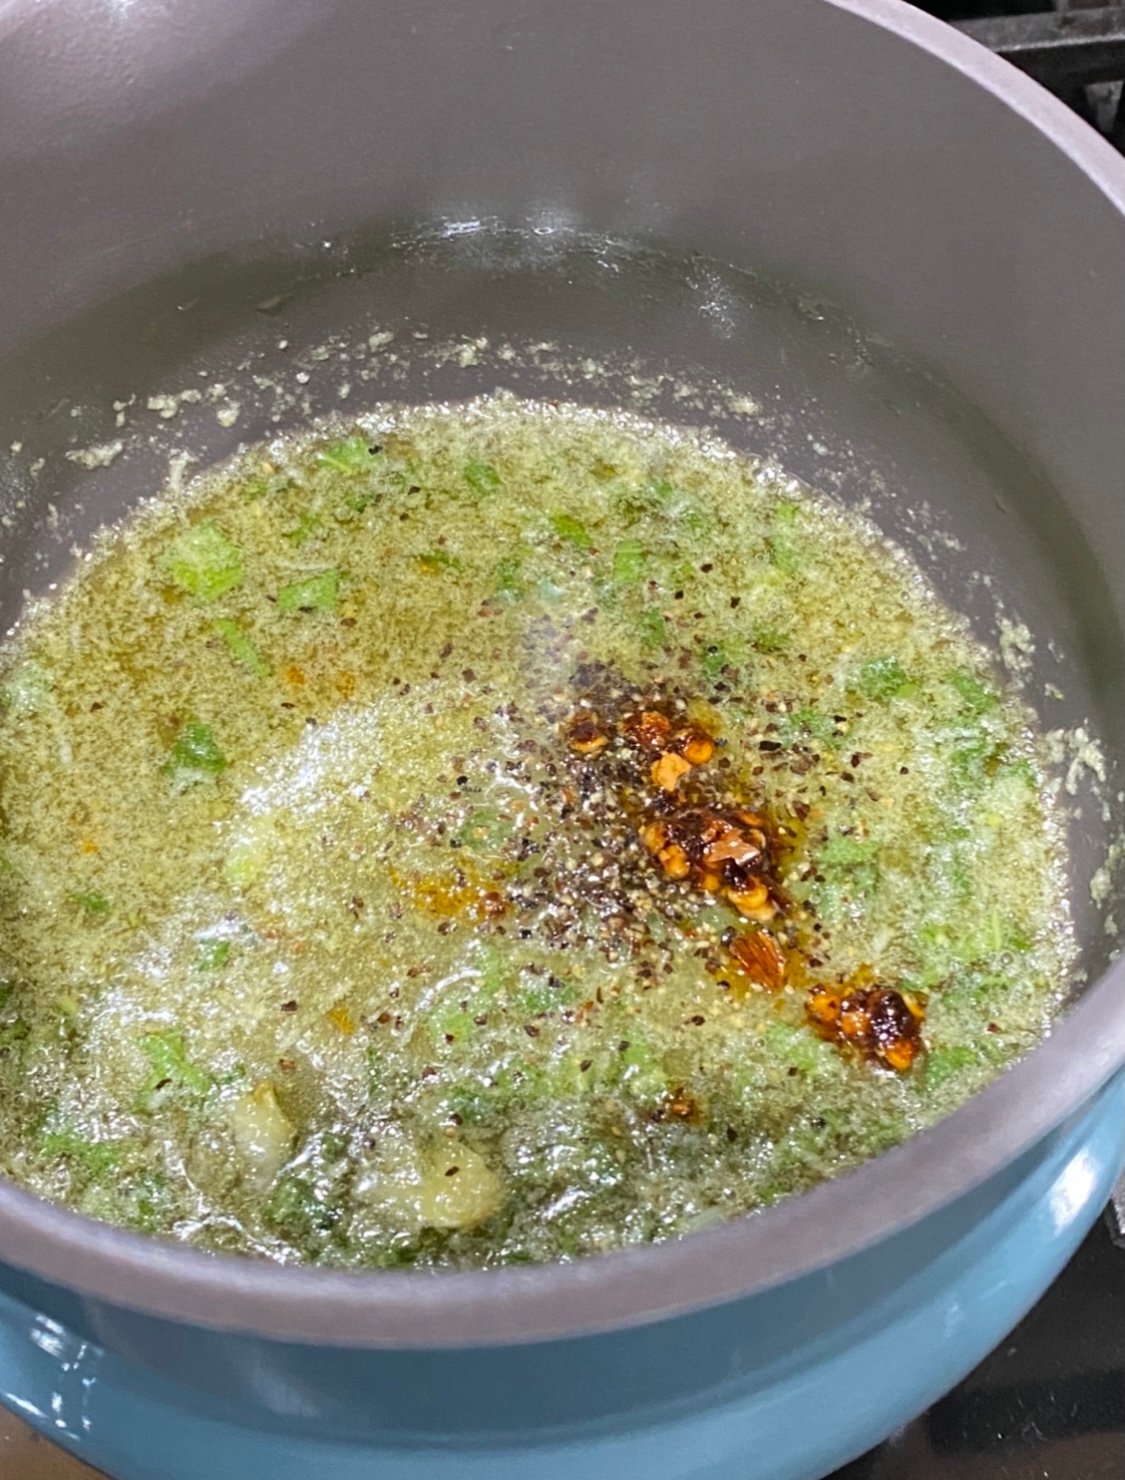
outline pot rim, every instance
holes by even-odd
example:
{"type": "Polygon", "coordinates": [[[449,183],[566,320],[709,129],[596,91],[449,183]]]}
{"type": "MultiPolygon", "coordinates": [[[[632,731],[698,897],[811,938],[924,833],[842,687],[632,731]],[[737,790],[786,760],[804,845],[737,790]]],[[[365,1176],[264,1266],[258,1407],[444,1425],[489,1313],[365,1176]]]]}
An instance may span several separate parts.
{"type": "MultiPolygon", "coordinates": [[[[1125,1061],[1125,960],[1120,961],[1076,1003],[1042,1045],[940,1123],[852,1172],[767,1209],[667,1243],[584,1257],[572,1263],[467,1271],[331,1271],[214,1254],[99,1223],[0,1180],[0,1248],[5,1262],[96,1299],[179,1322],[288,1340],[357,1347],[411,1348],[504,1344],[582,1335],[647,1322],[745,1296],[837,1263],[898,1233],[990,1178],[1088,1101],[1125,1061]]],[[[1125,163],[1105,141],[1045,90],[959,32],[898,0],[822,0],[826,4],[894,33],[986,89],[1052,143],[1125,215],[1125,163]]]]}

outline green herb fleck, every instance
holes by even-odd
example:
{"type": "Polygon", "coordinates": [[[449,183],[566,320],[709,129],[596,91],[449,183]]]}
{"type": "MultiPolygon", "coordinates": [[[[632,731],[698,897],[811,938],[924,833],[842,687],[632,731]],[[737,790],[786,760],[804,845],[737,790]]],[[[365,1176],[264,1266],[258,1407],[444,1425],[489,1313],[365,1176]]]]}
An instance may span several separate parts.
{"type": "Polygon", "coordinates": [[[962,701],[962,707],[974,717],[978,717],[996,707],[999,702],[999,695],[976,674],[971,669],[963,668],[952,671],[945,676],[945,680],[958,694],[962,701]]]}
{"type": "Polygon", "coordinates": [[[771,562],[783,574],[793,574],[801,565],[801,549],[797,529],[800,510],[798,504],[789,500],[782,500],[775,506],[773,531],[767,543],[771,562]]]}
{"type": "Polygon", "coordinates": [[[578,1004],[582,999],[582,993],[574,984],[554,975],[534,976],[528,974],[523,979],[515,1004],[516,1009],[519,1013],[532,1016],[554,1012],[578,1004]]]}
{"type": "Polygon", "coordinates": [[[5,1052],[27,1039],[30,1034],[30,1027],[20,1016],[0,1024],[0,1052],[5,1052]]]}
{"type": "Polygon", "coordinates": [[[785,1066],[807,1074],[812,1073],[824,1065],[832,1051],[808,1029],[781,1023],[769,1025],[765,1035],[765,1045],[771,1057],[785,1066]]]}
{"type": "MultiPolygon", "coordinates": [[[[369,507],[376,502],[378,496],[375,490],[361,486],[350,489],[345,494],[342,501],[344,508],[353,513],[362,513],[369,507]]],[[[346,520],[347,515],[341,515],[337,510],[337,517],[346,520]]]]}
{"type": "Polygon", "coordinates": [[[188,1058],[182,1031],[171,1030],[144,1034],[140,1040],[140,1046],[152,1069],[137,1101],[138,1109],[155,1110],[180,1090],[192,1095],[205,1095],[213,1086],[212,1076],[203,1068],[188,1058]]]}
{"type": "Polygon", "coordinates": [[[311,1177],[290,1173],[280,1178],[264,1209],[265,1219],[272,1228],[290,1238],[306,1238],[315,1232],[329,1230],[337,1220],[337,1215],[318,1196],[311,1177]]]}
{"type": "Polygon", "coordinates": [[[788,715],[782,723],[781,734],[784,743],[792,743],[795,739],[812,738],[824,745],[836,747],[840,739],[833,717],[823,713],[810,706],[806,706],[788,715]]]}
{"type": "Polygon", "coordinates": [[[194,965],[197,972],[208,972],[220,969],[228,962],[232,950],[231,941],[223,939],[205,938],[199,941],[199,951],[194,965]]]}
{"type": "Polygon", "coordinates": [[[462,845],[471,851],[488,852],[498,851],[512,834],[513,823],[495,807],[480,807],[469,814],[462,826],[458,835],[462,845]]]}
{"type": "Polygon", "coordinates": [[[340,573],[338,569],[330,568],[315,573],[303,579],[280,588],[277,595],[277,605],[280,612],[287,613],[322,611],[329,612],[335,609],[338,596],[340,573]]]}
{"type": "Polygon", "coordinates": [[[40,1144],[42,1153],[46,1156],[63,1158],[80,1165],[89,1177],[96,1179],[112,1169],[119,1161],[122,1148],[120,1141],[92,1139],[72,1130],[49,1131],[42,1136],[40,1144]]]}
{"type": "Polygon", "coordinates": [[[509,556],[498,561],[493,573],[497,597],[509,601],[517,600],[525,593],[525,587],[521,577],[521,562],[517,557],[509,556]]]}
{"type": "Polygon", "coordinates": [[[858,839],[846,834],[834,834],[823,845],[817,859],[818,865],[827,868],[851,868],[870,861],[878,851],[879,847],[878,841],[874,839],[858,839]]]}
{"type": "Polygon", "coordinates": [[[705,676],[713,683],[718,681],[727,670],[735,666],[733,659],[728,648],[722,644],[711,644],[706,649],[701,660],[701,667],[705,676]]]}
{"type": "Polygon", "coordinates": [[[585,551],[592,548],[593,542],[584,525],[570,514],[563,512],[559,512],[550,516],[551,527],[559,538],[579,549],[585,551]]]}
{"type": "Polygon", "coordinates": [[[641,612],[637,620],[638,631],[642,641],[647,646],[653,648],[667,646],[668,640],[667,624],[664,616],[658,608],[648,608],[641,612]]]}
{"type": "Polygon", "coordinates": [[[273,672],[270,665],[234,620],[227,618],[217,618],[211,624],[214,631],[223,640],[233,657],[257,677],[268,677],[273,672]]]}
{"type": "Polygon", "coordinates": [[[230,540],[214,521],[207,520],[188,529],[171,543],[164,553],[162,564],[173,581],[190,595],[205,603],[213,602],[242,583],[244,576],[243,556],[240,547],[230,540]]]}
{"type": "Polygon", "coordinates": [[[225,769],[228,763],[219,747],[213,732],[209,726],[196,720],[189,720],[183,726],[164,767],[165,773],[172,776],[181,790],[207,780],[212,780],[225,769]]]}
{"type": "Polygon", "coordinates": [[[465,479],[478,495],[484,496],[495,492],[501,485],[500,475],[491,464],[477,459],[472,459],[464,466],[463,473],[465,479]]]}
{"type": "Polygon", "coordinates": [[[957,1045],[933,1049],[926,1057],[924,1072],[924,1082],[927,1089],[934,1089],[959,1074],[965,1069],[979,1062],[977,1055],[973,1049],[962,1045],[957,1045]]]}
{"type": "Polygon", "coordinates": [[[885,702],[893,698],[908,697],[917,692],[917,685],[909,677],[895,656],[884,656],[867,663],[860,669],[856,682],[856,688],[864,697],[879,702],[885,702]]]}
{"type": "Polygon", "coordinates": [[[789,643],[786,635],[775,629],[764,627],[756,630],[751,639],[751,644],[756,651],[763,654],[770,655],[783,653],[787,650],[789,643]]]}
{"type": "Polygon", "coordinates": [[[815,859],[819,879],[818,888],[822,913],[829,918],[835,918],[844,899],[851,900],[871,894],[879,882],[879,868],[876,860],[879,849],[879,841],[872,839],[863,840],[837,833],[828,839],[815,859]]]}
{"type": "Polygon", "coordinates": [[[294,486],[294,480],[290,474],[283,472],[276,472],[247,479],[242,488],[242,496],[245,501],[253,502],[265,497],[271,497],[288,490],[294,486]]]}
{"type": "Polygon", "coordinates": [[[104,895],[94,892],[79,892],[69,895],[71,901],[89,916],[94,918],[105,919],[111,912],[111,905],[109,901],[104,895]]]}
{"type": "Polygon", "coordinates": [[[50,697],[51,689],[50,675],[42,665],[32,659],[17,665],[0,689],[0,699],[13,718],[22,719],[32,717],[42,709],[50,697]]]}
{"type": "Polygon", "coordinates": [[[637,584],[643,579],[646,563],[646,553],[643,543],[636,539],[629,539],[620,543],[614,551],[612,569],[613,581],[620,586],[632,586],[637,584]]]}
{"type": "Polygon", "coordinates": [[[295,546],[300,548],[322,525],[323,520],[317,515],[303,510],[299,515],[297,524],[292,528],[283,532],[283,537],[295,546]]]}
{"type": "Polygon", "coordinates": [[[367,438],[360,434],[356,434],[317,450],[316,460],[319,465],[345,475],[361,474],[370,470],[373,459],[378,455],[378,450],[370,446],[367,438]]]}
{"type": "Polygon", "coordinates": [[[440,546],[421,554],[417,558],[419,563],[422,568],[432,573],[439,573],[445,571],[464,571],[464,565],[462,561],[444,548],[440,546]]]}

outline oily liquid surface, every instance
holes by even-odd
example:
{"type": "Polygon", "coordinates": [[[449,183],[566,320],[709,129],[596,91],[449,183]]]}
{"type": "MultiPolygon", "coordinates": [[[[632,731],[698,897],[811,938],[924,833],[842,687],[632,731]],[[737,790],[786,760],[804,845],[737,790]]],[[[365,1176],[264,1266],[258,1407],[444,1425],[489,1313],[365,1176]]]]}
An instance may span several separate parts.
{"type": "Polygon", "coordinates": [[[0,738],[2,805],[0,1083],[2,1169],[21,1184],[94,1215],[209,1247],[339,1265],[466,1265],[552,1259],[675,1235],[799,1191],[892,1145],[951,1109],[1043,1034],[1066,983],[1072,953],[1060,831],[1047,806],[1031,717],[911,565],[859,520],[695,436],[600,413],[496,399],[465,407],[388,410],[351,429],[257,450],[176,500],[158,501],[30,616],[6,652],[0,738]]]}

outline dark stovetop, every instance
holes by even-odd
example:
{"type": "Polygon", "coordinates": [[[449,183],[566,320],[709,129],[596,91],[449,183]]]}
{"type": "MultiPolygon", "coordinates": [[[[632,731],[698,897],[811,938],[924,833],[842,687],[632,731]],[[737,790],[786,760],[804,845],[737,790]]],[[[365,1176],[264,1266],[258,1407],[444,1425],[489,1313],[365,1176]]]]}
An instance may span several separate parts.
{"type": "Polygon", "coordinates": [[[1125,152],[1125,103],[1122,96],[1122,80],[1125,75],[1125,4],[1120,0],[913,0],[921,9],[950,22],[1026,71],[1053,92],[1125,152]]]}

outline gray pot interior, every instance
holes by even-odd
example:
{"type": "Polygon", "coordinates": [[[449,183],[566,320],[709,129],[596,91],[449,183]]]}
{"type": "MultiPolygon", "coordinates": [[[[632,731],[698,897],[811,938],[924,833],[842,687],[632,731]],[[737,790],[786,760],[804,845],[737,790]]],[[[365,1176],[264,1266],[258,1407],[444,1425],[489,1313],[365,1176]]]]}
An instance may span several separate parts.
{"type": "MultiPolygon", "coordinates": [[[[7,290],[0,299],[0,618],[14,621],[25,597],[66,572],[77,544],[162,483],[172,466],[190,470],[315,414],[352,415],[380,399],[456,399],[504,385],[530,395],[626,404],[676,420],[703,424],[846,502],[863,502],[991,641],[1000,619],[1024,621],[1036,639],[1026,692],[1052,730],[1081,726],[1105,744],[1105,784],[1078,767],[1071,806],[1075,898],[1088,983],[1106,972],[1116,940],[1105,920],[1121,913],[1120,881],[1096,909],[1089,884],[1122,826],[1125,644],[1125,169],[1091,133],[975,48],[889,0],[707,0],[703,5],[420,1],[397,4],[198,0],[130,22],[98,10],[74,50],[72,5],[0,7],[0,253],[7,290]]],[[[1028,1077],[1039,1111],[1011,1130],[1009,1155],[1093,1090],[1124,1045],[1115,995],[1083,1032],[1117,1036],[1098,1066],[1049,1097],[1028,1077]]]]}

